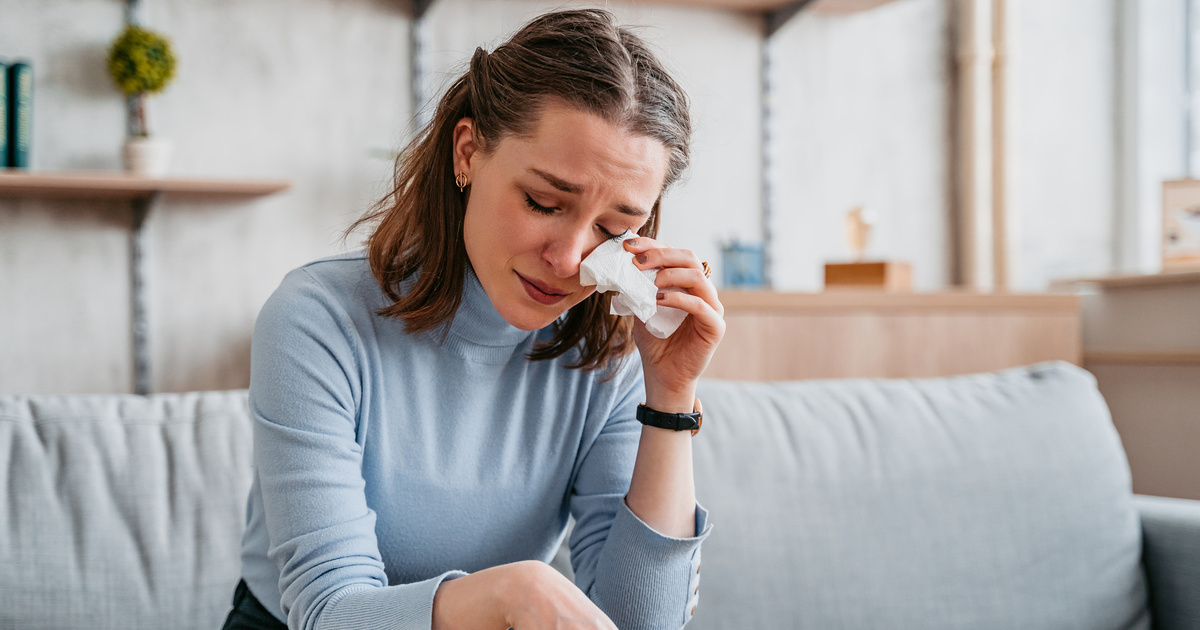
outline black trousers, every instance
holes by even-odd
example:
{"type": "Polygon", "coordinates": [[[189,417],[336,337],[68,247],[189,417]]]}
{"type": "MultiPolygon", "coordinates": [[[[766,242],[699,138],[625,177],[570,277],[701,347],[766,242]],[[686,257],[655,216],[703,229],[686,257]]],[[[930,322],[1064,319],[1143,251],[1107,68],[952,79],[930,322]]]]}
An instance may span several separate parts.
{"type": "Polygon", "coordinates": [[[245,582],[240,580],[235,590],[233,600],[233,607],[226,620],[222,630],[287,630],[287,626],[276,618],[266,609],[262,605],[249,590],[245,582]]]}

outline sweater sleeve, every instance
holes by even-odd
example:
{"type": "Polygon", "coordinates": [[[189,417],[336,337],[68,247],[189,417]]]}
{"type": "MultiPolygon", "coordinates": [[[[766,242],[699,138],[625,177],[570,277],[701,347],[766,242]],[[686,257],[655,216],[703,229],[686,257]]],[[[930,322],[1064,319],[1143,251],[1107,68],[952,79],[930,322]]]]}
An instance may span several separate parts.
{"type": "Polygon", "coordinates": [[[695,519],[695,537],[675,538],[660,534],[638,518],[624,502],[630,485],[641,428],[635,417],[636,406],[645,399],[639,360],[634,355],[617,379],[622,383],[608,419],[582,459],[575,477],[569,508],[576,523],[569,542],[576,584],[623,630],[682,628],[694,614],[698,599],[701,544],[711,529],[705,510],[697,504],[695,519]]]}
{"type": "Polygon", "coordinates": [[[257,321],[252,343],[250,402],[254,425],[254,454],[270,544],[268,555],[280,569],[281,607],[290,628],[312,630],[364,627],[383,629],[428,630],[431,625],[434,592],[443,580],[466,575],[455,570],[420,582],[389,586],[375,535],[375,512],[368,507],[361,468],[363,448],[356,413],[362,398],[361,351],[352,322],[344,310],[303,268],[291,273],[264,306],[257,321]]]}

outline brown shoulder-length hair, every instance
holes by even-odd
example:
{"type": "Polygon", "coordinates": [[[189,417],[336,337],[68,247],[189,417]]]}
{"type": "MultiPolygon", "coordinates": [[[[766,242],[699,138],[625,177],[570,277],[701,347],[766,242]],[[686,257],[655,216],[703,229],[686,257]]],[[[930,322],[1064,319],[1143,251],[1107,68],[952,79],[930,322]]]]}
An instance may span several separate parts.
{"type": "MultiPolygon", "coordinates": [[[[453,130],[460,118],[473,118],[475,141],[482,151],[492,151],[505,136],[531,134],[547,99],[557,99],[635,133],[662,141],[669,155],[663,191],[677,181],[688,164],[691,130],[687,97],[643,41],[627,29],[617,25],[613,15],[602,9],[558,11],[535,18],[490,54],[478,47],[466,72],[453,83],[438,104],[431,121],[395,160],[393,189],[347,230],[347,234],[364,224],[378,222],[366,243],[371,270],[392,303],[378,314],[402,319],[409,333],[425,332],[450,322],[461,303],[467,260],[463,232],[466,198],[454,184],[453,130]],[[400,282],[417,274],[407,293],[400,295],[400,282]]],[[[609,314],[610,294],[595,293],[573,307],[555,325],[555,337],[531,351],[530,360],[552,359],[578,347],[581,357],[570,367],[594,370],[633,351],[632,321],[609,314]]],[[[655,237],[659,224],[660,196],[639,235],[655,237]]]]}

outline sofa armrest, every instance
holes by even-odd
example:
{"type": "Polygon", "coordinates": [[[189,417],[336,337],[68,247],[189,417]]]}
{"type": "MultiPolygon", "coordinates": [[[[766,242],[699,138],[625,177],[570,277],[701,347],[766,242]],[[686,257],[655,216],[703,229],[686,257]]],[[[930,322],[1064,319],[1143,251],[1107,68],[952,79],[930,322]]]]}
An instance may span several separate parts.
{"type": "Polygon", "coordinates": [[[1143,560],[1149,584],[1154,627],[1158,630],[1178,630],[1200,628],[1200,551],[1200,501],[1136,495],[1134,500],[1140,515],[1143,534],[1143,560]]]}

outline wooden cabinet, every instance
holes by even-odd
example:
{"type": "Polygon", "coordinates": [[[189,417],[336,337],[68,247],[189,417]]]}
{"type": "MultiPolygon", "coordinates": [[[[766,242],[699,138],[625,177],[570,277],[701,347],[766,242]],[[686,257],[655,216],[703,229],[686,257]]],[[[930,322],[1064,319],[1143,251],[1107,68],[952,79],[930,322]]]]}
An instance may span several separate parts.
{"type": "Polygon", "coordinates": [[[1200,387],[1200,271],[1103,278],[1082,281],[1087,290],[1082,297],[1084,330],[1084,366],[1097,377],[1100,389],[1108,403],[1129,460],[1135,493],[1200,499],[1200,387]]]}
{"type": "Polygon", "coordinates": [[[720,295],[726,310],[727,333],[704,376],[743,380],[774,380],[857,377],[928,377],[989,371],[1050,360],[1065,360],[1079,365],[1082,354],[1079,297],[1071,295],[1000,295],[957,293],[917,294],[888,294],[876,292],[830,292],[818,294],[725,291],[720,295]]]}

